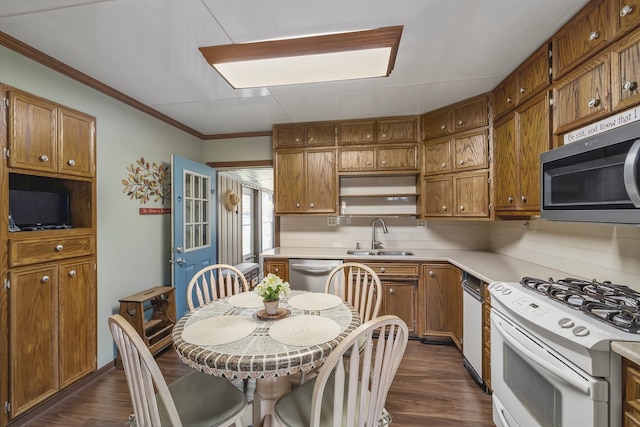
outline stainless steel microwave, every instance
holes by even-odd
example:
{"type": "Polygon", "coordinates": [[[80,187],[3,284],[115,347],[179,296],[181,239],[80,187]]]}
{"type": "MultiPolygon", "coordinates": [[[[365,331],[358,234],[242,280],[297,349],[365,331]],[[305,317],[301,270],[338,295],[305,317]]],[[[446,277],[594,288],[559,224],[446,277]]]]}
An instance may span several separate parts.
{"type": "Polygon", "coordinates": [[[583,139],[541,154],[541,218],[552,220],[639,224],[640,220],[640,160],[640,122],[636,122],[583,139]]]}

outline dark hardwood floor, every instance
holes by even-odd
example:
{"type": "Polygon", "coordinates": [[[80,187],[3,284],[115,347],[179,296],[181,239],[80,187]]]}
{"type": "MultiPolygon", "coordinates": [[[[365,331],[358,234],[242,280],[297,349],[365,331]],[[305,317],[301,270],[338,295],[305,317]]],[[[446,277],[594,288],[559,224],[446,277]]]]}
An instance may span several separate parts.
{"type": "MultiPolygon", "coordinates": [[[[410,341],[406,352],[392,386],[385,406],[393,418],[392,427],[415,427],[432,426],[443,427],[462,426],[477,427],[492,426],[491,397],[483,392],[473,381],[462,365],[462,356],[455,346],[427,345],[417,341],[410,341]]],[[[113,369],[53,408],[27,424],[12,424],[33,427],[77,426],[90,427],[123,427],[132,411],[124,371],[113,369]]],[[[158,363],[168,383],[190,372],[190,368],[182,364],[173,350],[169,349],[158,356],[158,363]]]]}

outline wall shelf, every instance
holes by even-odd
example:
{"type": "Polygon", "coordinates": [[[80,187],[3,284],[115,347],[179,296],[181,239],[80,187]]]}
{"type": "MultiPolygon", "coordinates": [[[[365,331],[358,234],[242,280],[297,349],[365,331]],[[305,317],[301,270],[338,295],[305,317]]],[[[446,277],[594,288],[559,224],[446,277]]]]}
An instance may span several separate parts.
{"type": "Polygon", "coordinates": [[[417,175],[388,175],[386,176],[341,176],[339,189],[340,211],[341,216],[375,216],[379,215],[394,216],[414,216],[419,215],[419,202],[418,179],[417,175]]]}

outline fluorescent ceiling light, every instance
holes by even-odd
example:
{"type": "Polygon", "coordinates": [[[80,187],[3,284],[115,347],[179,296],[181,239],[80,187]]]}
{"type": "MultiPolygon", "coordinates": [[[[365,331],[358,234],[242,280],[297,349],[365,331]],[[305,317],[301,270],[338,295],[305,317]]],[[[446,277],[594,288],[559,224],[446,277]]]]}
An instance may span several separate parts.
{"type": "Polygon", "coordinates": [[[201,47],[200,50],[208,62],[235,88],[248,88],[331,81],[389,76],[394,66],[399,42],[403,27],[397,26],[370,30],[327,35],[219,46],[201,47]]]}

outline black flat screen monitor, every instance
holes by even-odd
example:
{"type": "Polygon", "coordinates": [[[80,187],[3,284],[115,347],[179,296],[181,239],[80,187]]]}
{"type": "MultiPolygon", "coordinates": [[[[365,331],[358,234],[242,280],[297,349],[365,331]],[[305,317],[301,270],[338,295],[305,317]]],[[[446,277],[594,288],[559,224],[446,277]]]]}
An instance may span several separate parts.
{"type": "Polygon", "coordinates": [[[9,189],[9,207],[10,213],[16,225],[24,230],[53,228],[70,225],[70,208],[69,193],[64,191],[58,192],[37,191],[25,190],[13,190],[9,189]]]}

